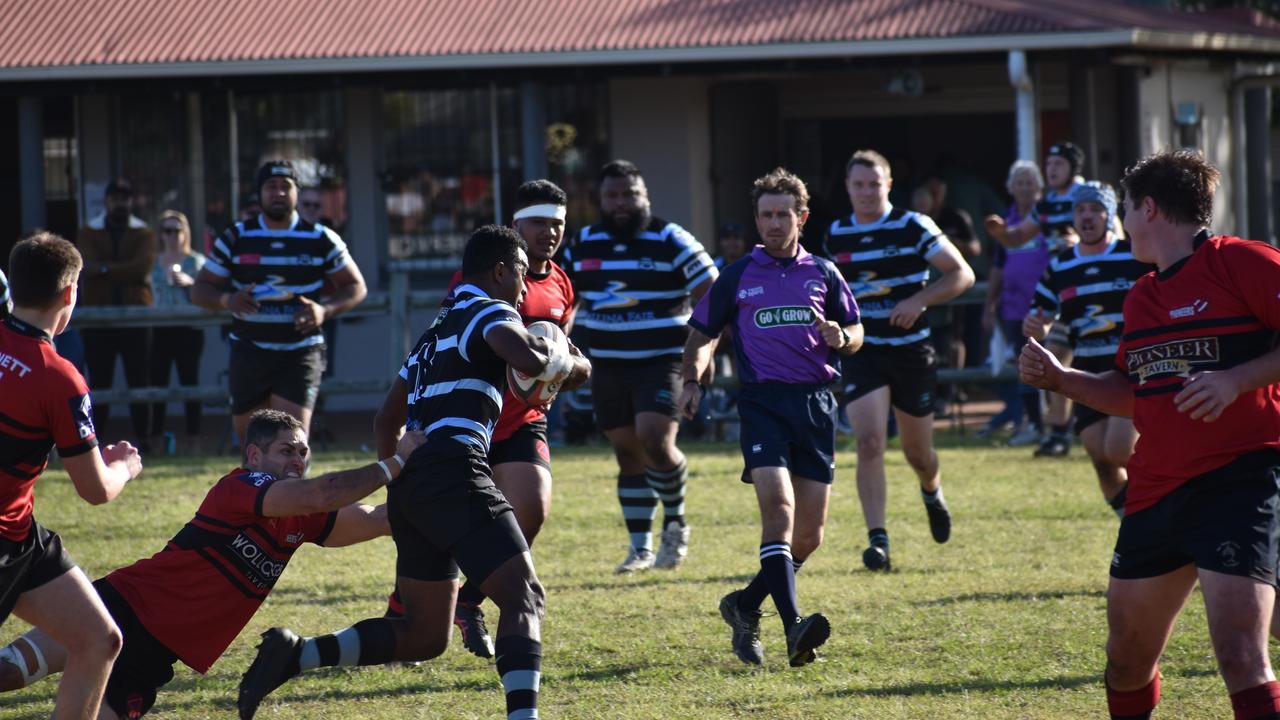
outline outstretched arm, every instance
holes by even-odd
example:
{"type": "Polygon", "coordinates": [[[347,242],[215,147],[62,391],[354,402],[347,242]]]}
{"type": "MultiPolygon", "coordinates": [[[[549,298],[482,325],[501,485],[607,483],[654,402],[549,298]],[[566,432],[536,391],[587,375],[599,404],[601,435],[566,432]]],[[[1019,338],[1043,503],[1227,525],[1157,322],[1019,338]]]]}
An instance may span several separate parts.
{"type": "Polygon", "coordinates": [[[117,497],[126,484],[141,472],[142,466],[138,450],[126,442],[103,447],[100,453],[98,447],[62,460],[78,494],[87,502],[94,505],[104,504],[117,497]]]}
{"type": "Polygon", "coordinates": [[[364,467],[322,475],[318,477],[276,481],[269,486],[262,501],[262,515],[269,517],[283,517],[333,511],[358,501],[398,477],[403,469],[403,461],[426,440],[422,432],[406,432],[397,445],[396,455],[364,467]]]}
{"type": "Polygon", "coordinates": [[[390,531],[385,504],[374,506],[356,503],[340,509],[330,532],[322,544],[326,547],[342,547],[389,535],[390,531]]]}
{"type": "Polygon", "coordinates": [[[1056,357],[1033,338],[1028,338],[1018,361],[1020,379],[1026,384],[1059,393],[1108,415],[1120,417],[1133,417],[1133,393],[1127,378],[1118,371],[1113,370],[1098,374],[1063,367],[1056,357]]]}

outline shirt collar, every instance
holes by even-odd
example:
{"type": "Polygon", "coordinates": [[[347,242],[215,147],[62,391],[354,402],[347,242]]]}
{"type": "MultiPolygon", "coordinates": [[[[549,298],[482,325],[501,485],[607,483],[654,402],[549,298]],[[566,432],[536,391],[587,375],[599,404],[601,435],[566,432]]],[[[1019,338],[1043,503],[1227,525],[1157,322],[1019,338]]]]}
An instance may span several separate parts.
{"type": "MultiPolygon", "coordinates": [[[[755,263],[766,266],[778,264],[780,259],[769,254],[766,250],[763,245],[756,245],[751,252],[751,257],[755,263]]],[[[801,245],[799,245],[797,255],[792,259],[795,264],[812,263],[812,255],[801,245]]]]}
{"type": "Polygon", "coordinates": [[[3,324],[19,334],[47,342],[52,342],[51,336],[43,330],[23,321],[12,315],[3,318],[3,324]]]}
{"type": "Polygon", "coordinates": [[[482,297],[489,298],[489,295],[481,289],[473,284],[467,283],[463,283],[454,288],[454,295],[459,296],[465,293],[482,297]]]}

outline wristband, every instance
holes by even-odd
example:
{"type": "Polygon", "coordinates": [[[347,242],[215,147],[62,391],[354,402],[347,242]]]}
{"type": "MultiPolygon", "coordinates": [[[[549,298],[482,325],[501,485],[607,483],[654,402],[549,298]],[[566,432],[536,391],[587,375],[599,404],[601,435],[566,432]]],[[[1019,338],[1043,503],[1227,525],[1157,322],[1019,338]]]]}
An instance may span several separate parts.
{"type": "Polygon", "coordinates": [[[386,484],[390,484],[393,480],[392,475],[386,463],[382,460],[378,460],[376,464],[381,468],[384,473],[386,477],[386,484]]]}
{"type": "Polygon", "coordinates": [[[402,472],[406,464],[404,459],[397,453],[392,455],[392,459],[396,460],[400,467],[402,472]]]}

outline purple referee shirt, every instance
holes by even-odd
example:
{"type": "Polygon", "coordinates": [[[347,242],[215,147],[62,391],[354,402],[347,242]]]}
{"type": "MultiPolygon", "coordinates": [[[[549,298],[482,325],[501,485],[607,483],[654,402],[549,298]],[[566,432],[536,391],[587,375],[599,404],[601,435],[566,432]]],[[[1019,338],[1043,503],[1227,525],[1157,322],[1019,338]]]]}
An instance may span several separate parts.
{"type": "Polygon", "coordinates": [[[840,376],[839,354],[824,343],[816,323],[822,320],[837,321],[842,327],[858,323],[860,318],[856,302],[847,284],[833,263],[799,248],[796,258],[775,259],[759,244],[751,253],[726,267],[696,307],[687,325],[710,337],[718,337],[726,325],[734,325],[733,339],[741,382],[747,383],[826,384],[840,376]]]}

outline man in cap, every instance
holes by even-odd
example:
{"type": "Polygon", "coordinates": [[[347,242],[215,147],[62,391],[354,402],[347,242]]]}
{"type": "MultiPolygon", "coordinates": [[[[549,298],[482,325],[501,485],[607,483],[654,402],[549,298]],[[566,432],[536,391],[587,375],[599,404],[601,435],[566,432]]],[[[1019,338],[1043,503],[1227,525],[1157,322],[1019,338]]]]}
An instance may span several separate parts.
{"type": "Polygon", "coordinates": [[[192,289],[192,301],[210,310],[230,310],[234,317],[230,337],[229,389],[235,434],[242,440],[251,414],[261,408],[282,409],[300,420],[307,434],[322,374],[326,364],[321,326],[325,320],[357,306],[368,294],[364,280],[341,237],[324,225],[308,222],[297,213],[299,184],[292,164],[285,159],[266,162],[258,171],[256,187],[263,210],[260,215],[227,228],[217,240],[192,289]]]}

